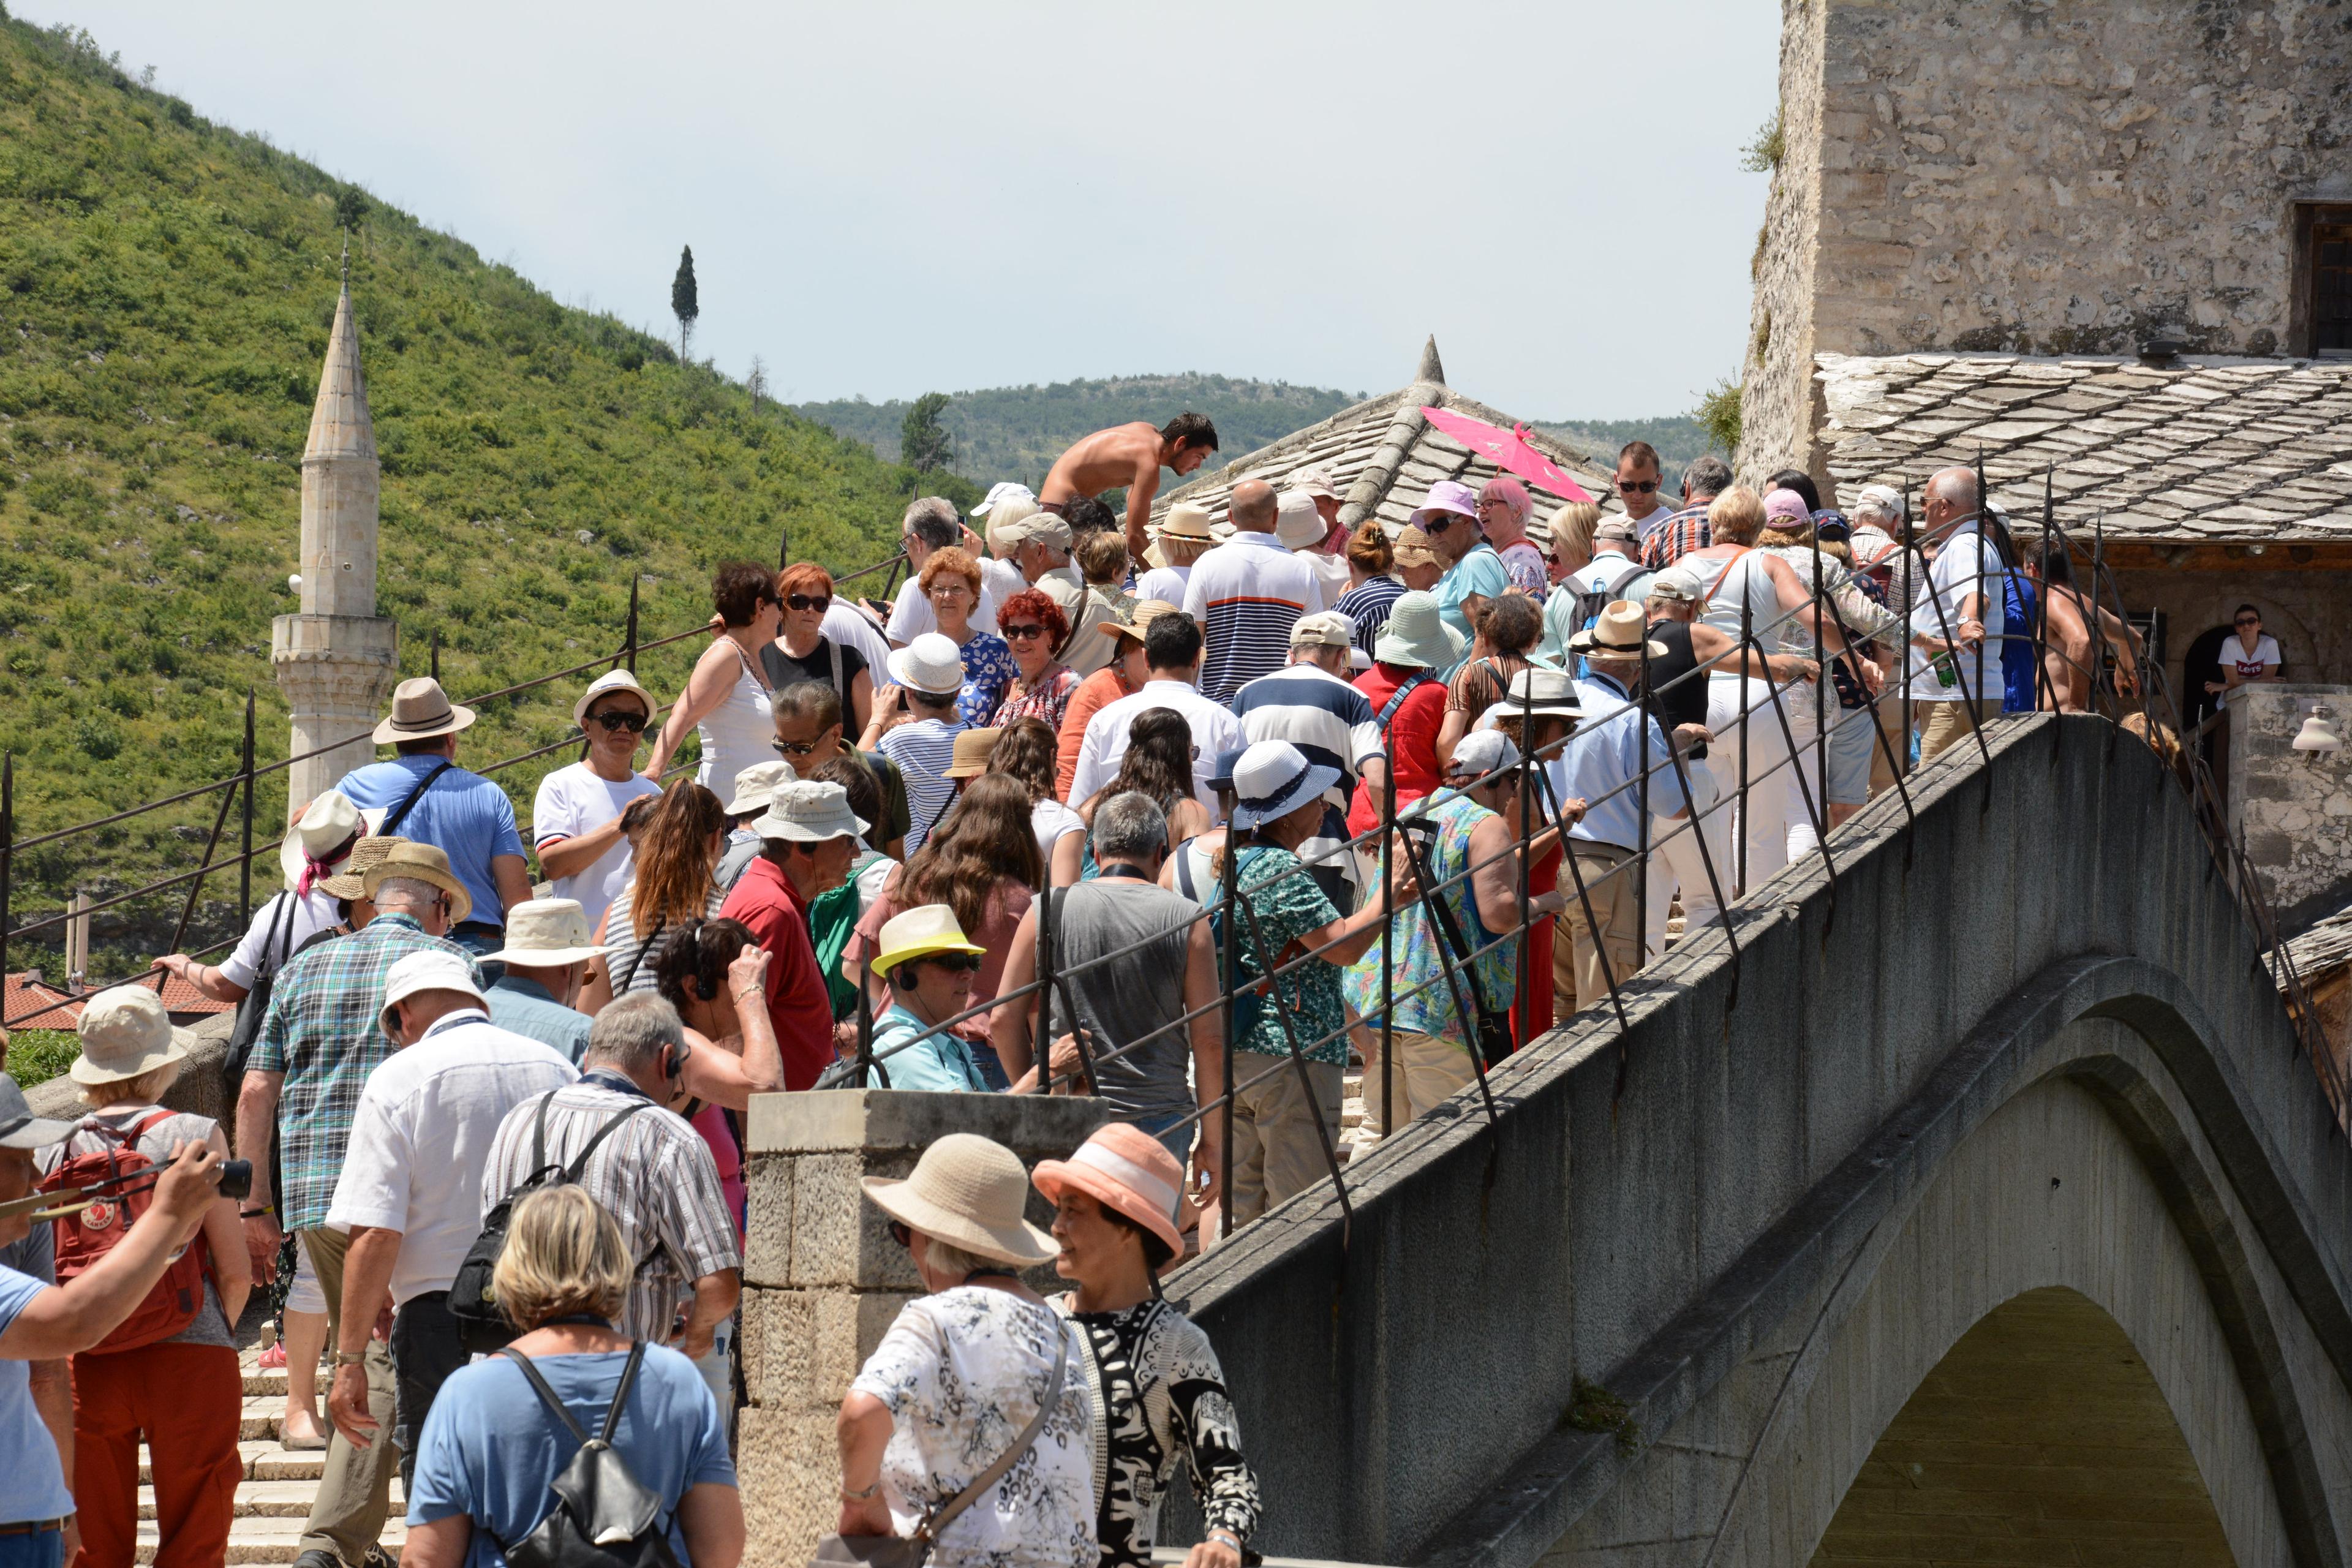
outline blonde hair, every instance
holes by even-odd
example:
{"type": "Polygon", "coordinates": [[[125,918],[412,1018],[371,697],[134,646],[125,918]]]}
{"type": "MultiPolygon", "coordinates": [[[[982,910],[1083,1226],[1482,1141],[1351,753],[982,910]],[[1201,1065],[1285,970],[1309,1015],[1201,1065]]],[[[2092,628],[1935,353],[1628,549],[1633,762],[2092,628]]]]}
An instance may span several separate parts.
{"type": "Polygon", "coordinates": [[[1591,555],[1595,531],[1602,513],[1598,504],[1591,501],[1573,501],[1565,504],[1553,513],[1549,521],[1552,552],[1556,557],[1572,556],[1576,554],[1591,555]]]}
{"type": "Polygon", "coordinates": [[[555,1317],[586,1312],[612,1320],[622,1310],[632,1273],[626,1244],[617,1221],[576,1184],[565,1183],[531,1191],[513,1205],[505,1245],[493,1269],[492,1287],[501,1310],[519,1331],[527,1332],[555,1317]]]}
{"type": "Polygon", "coordinates": [[[1763,527],[1766,516],[1761,497],[1748,486],[1735,484],[1715,498],[1708,507],[1707,519],[1713,542],[1743,544],[1753,544],[1763,527]]]}
{"type": "Polygon", "coordinates": [[[1129,553],[1124,538],[1115,531],[1096,531],[1086,534],[1076,542],[1075,554],[1085,580],[1090,584],[1115,584],[1123,578],[1129,564],[1129,553]]]}
{"type": "Polygon", "coordinates": [[[1217,543],[1214,540],[1160,534],[1157,542],[1164,560],[1171,565],[1191,565],[1217,543]]]}
{"type": "Polygon", "coordinates": [[[174,1060],[150,1069],[135,1077],[103,1084],[79,1084],[78,1088],[84,1102],[93,1110],[100,1110],[118,1104],[157,1104],[176,1082],[181,1074],[183,1060],[174,1060]]]}

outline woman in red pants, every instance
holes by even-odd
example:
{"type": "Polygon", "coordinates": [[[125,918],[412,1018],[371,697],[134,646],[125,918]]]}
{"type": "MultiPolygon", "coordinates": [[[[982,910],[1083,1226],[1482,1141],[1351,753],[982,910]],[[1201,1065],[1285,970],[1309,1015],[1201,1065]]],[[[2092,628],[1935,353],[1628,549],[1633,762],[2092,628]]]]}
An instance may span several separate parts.
{"type": "MultiPolygon", "coordinates": [[[[70,1476],[81,1534],[80,1568],[131,1568],[137,1554],[140,1443],[147,1443],[155,1497],[158,1568],[216,1568],[224,1560],[242,1468],[238,1447],[243,1387],[233,1330],[250,1289],[251,1268],[235,1198],[213,1202],[189,1252],[210,1252],[198,1293],[188,1293],[194,1314],[163,1338],[121,1349],[116,1341],[141,1338],[139,1324],[155,1322],[144,1305],[106,1342],[71,1358],[76,1439],[70,1476]]],[[[123,985],[92,998],[79,1021],[80,1054],[70,1071],[92,1110],[66,1142],[41,1152],[45,1173],[76,1157],[132,1147],[160,1167],[179,1143],[202,1141],[227,1152],[220,1128],[209,1119],[163,1110],[156,1103],[177,1078],[184,1055],[158,996],[144,987],[123,985]]],[[[56,1221],[61,1277],[69,1251],[68,1230],[123,1224],[121,1205],[103,1205],[56,1221]]],[[[170,1273],[156,1289],[166,1295],[169,1321],[183,1318],[170,1273]]]]}

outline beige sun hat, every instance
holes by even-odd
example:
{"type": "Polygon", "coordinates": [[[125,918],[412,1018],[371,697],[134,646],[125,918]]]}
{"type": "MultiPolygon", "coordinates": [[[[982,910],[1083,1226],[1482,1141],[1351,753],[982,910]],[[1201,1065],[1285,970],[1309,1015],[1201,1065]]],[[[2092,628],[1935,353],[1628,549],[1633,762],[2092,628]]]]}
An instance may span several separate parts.
{"type": "Polygon", "coordinates": [[[603,956],[607,950],[593,943],[583,906],[575,899],[539,898],[521,902],[508,910],[502,949],[482,956],[481,963],[500,963],[530,968],[557,968],[603,956]]]}
{"type": "Polygon", "coordinates": [[[867,1197],[887,1215],[919,1232],[984,1258],[1018,1266],[1045,1263],[1061,1250],[1053,1237],[1024,1217],[1031,1183],[1018,1157],[1003,1146],[974,1134],[957,1132],[940,1137],[924,1151],[908,1179],[865,1177],[861,1184],[867,1197]]]}
{"type": "Polygon", "coordinates": [[[1408,525],[1400,531],[1393,546],[1393,562],[1399,565],[1422,565],[1437,563],[1439,560],[1426,535],[1418,527],[1408,525]]]}
{"type": "Polygon", "coordinates": [[[1275,531],[1277,539],[1286,547],[1294,551],[1313,549],[1327,537],[1328,530],[1315,504],[1313,496],[1305,490],[1294,489],[1283,491],[1278,500],[1275,531]]]}
{"type": "Polygon", "coordinates": [[[462,731],[475,721],[476,714],[472,709],[450,702],[438,681],[428,676],[402,680],[394,689],[390,714],[376,727],[372,739],[380,746],[462,731]]]}
{"type": "Polygon", "coordinates": [[[739,816],[764,811],[771,802],[775,789],[798,778],[796,771],[788,762],[775,761],[753,763],[737,772],[733,785],[734,797],[723,808],[727,816],[739,816]]]}
{"type": "Polygon", "coordinates": [[[436,846],[404,839],[394,844],[384,857],[362,876],[363,896],[375,900],[384,880],[401,879],[425,881],[446,894],[451,901],[449,922],[453,926],[467,919],[471,910],[471,896],[452,871],[446,853],[436,846]]]}
{"type": "Polygon", "coordinates": [[[1160,537],[1211,542],[1215,537],[1212,526],[1212,514],[1207,507],[1192,501],[1174,502],[1154,531],[1160,537]]]}
{"type": "Polygon", "coordinates": [[[448,991],[468,995],[487,1007],[488,1001],[476,976],[474,962],[462,955],[433,947],[409,952],[394,963],[385,973],[383,997],[378,1010],[378,1026],[388,1038],[397,1039],[392,1022],[392,1008],[408,997],[428,991],[448,991]]]}
{"type": "Polygon", "coordinates": [[[338,900],[358,900],[367,896],[364,879],[366,872],[383,862],[394,847],[407,841],[397,836],[370,836],[358,840],[337,874],[314,884],[315,888],[338,900]]]}
{"type": "Polygon", "coordinates": [[[1575,633],[1568,641],[1569,651],[1591,658],[1639,658],[1646,648],[1649,658],[1664,658],[1668,650],[1664,644],[1645,637],[1647,622],[1643,605],[1622,600],[1605,605],[1590,626],[1575,633]]]}
{"type": "Polygon", "coordinates": [[[1328,464],[1314,464],[1297,469],[1288,477],[1287,487],[1317,498],[1335,500],[1343,499],[1335,489],[1330,468],[1328,464]]]}
{"type": "Polygon", "coordinates": [[[338,790],[330,790],[311,800],[298,825],[288,832],[278,847],[283,884],[289,891],[301,892],[304,872],[310,868],[313,887],[341,868],[360,836],[383,818],[380,811],[373,814],[372,820],[338,790]]]}
{"type": "Polygon", "coordinates": [[[188,1052],[175,1042],[170,1017],[157,993],[143,986],[123,985],[103,991],[86,1004],[78,1026],[80,1052],[68,1072],[74,1082],[95,1087],[124,1081],[184,1058],[188,1052]]]}
{"type": "Polygon", "coordinates": [[[1147,599],[1138,603],[1130,613],[1128,622],[1103,622],[1097,629],[1114,637],[1128,636],[1140,644],[1150,623],[1164,615],[1182,613],[1180,606],[1165,600],[1147,599]]]}
{"type": "Polygon", "coordinates": [[[959,731],[954,736],[950,762],[942,777],[957,779],[977,777],[985,773],[991,757],[1003,732],[1000,728],[959,731]]]}
{"type": "Polygon", "coordinates": [[[625,668],[612,670],[598,678],[588,686],[575,704],[573,710],[574,723],[584,730],[589,711],[597,700],[616,692],[625,693],[636,699],[645,710],[648,722],[662,710],[660,707],[630,670],[625,668]]]}
{"type": "Polygon", "coordinates": [[[844,837],[857,837],[867,832],[871,825],[854,815],[843,785],[824,781],[796,781],[777,786],[765,813],[748,826],[763,839],[780,839],[805,843],[823,843],[844,837]]]}

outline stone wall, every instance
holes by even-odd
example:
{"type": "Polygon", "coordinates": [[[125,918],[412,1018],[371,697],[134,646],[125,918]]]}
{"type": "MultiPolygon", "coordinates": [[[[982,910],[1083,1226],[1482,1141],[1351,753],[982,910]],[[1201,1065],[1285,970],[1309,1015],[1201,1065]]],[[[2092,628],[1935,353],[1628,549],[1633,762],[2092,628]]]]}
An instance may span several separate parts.
{"type": "Polygon", "coordinates": [[[2241,687],[2228,698],[2228,805],[2232,831],[2242,835],[2244,846],[2284,929],[2290,933],[2352,901],[2352,751],[2327,757],[2291,749],[2305,714],[2315,700],[2329,705],[2340,731],[2352,721],[2352,687],[2293,682],[2241,687]]]}
{"type": "Polygon", "coordinates": [[[1791,455],[1809,452],[1811,433],[1825,421],[1815,414],[1813,291],[1817,227],[1822,215],[1822,6],[1796,0],[1785,5],[1780,63],[1780,111],[1783,153],[1774,174],[1752,267],[1754,288],[1749,334],[1741,360],[1744,384],[1739,473],[1750,482],[1790,463],[1791,455]]]}

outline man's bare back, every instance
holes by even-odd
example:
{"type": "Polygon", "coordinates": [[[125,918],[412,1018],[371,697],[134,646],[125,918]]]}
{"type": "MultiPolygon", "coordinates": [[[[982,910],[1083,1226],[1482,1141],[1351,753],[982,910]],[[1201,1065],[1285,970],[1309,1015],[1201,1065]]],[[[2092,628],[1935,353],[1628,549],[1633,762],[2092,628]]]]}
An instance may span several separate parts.
{"type": "Polygon", "coordinates": [[[1126,531],[1132,558],[1141,562],[1146,542],[1145,533],[1163,465],[1183,476],[1192,473],[1217,447],[1213,426],[1202,416],[1187,413],[1161,429],[1141,420],[1097,432],[1074,444],[1054,463],[1038,498],[1041,507],[1056,510],[1079,496],[1093,497],[1116,487],[1128,487],[1126,531]]]}

